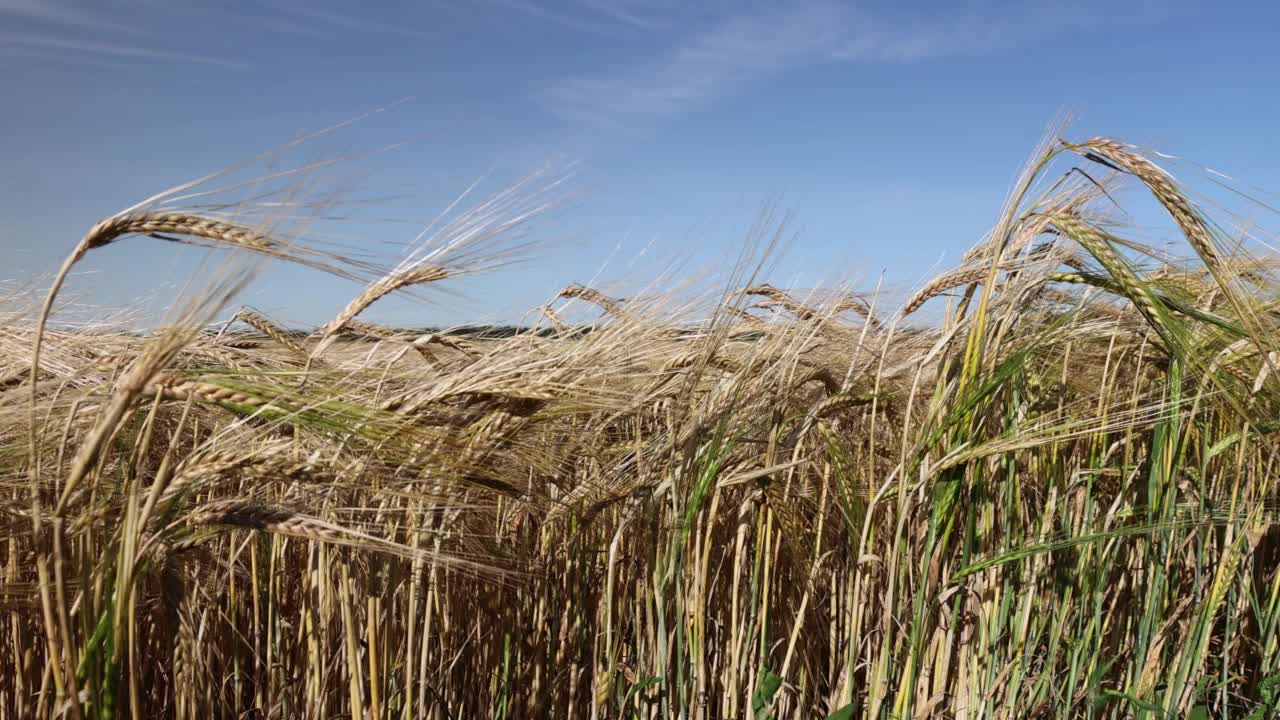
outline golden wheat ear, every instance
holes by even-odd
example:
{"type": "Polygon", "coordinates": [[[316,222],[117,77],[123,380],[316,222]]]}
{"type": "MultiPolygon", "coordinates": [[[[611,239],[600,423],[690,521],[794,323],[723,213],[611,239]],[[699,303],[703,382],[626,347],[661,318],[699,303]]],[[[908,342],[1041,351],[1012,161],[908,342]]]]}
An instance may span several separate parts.
{"type": "MultiPolygon", "coordinates": [[[[323,254],[273,239],[267,231],[219,219],[178,212],[133,212],[107,218],[94,225],[66,258],[52,282],[40,311],[33,338],[31,372],[35,373],[39,366],[41,345],[54,302],[71,271],[90,251],[106,247],[130,235],[144,235],[168,241],[185,242],[205,241],[217,247],[246,250],[268,257],[288,260],[344,277],[351,277],[352,273],[342,266],[339,256],[329,256],[331,263],[319,259],[323,254]]],[[[32,402],[37,396],[37,382],[31,384],[32,402]]]]}
{"type": "Polygon", "coordinates": [[[623,319],[627,317],[627,313],[623,308],[623,304],[621,300],[609,296],[593,288],[575,283],[563,288],[555,298],[580,299],[598,306],[608,314],[616,318],[623,319]]]}
{"type": "Polygon", "coordinates": [[[243,307],[232,320],[238,319],[264,335],[278,345],[304,360],[309,356],[308,351],[293,339],[287,331],[274,323],[262,314],[248,307],[243,307]]]}
{"type": "Polygon", "coordinates": [[[436,282],[450,277],[450,273],[444,268],[429,266],[390,273],[371,284],[351,301],[338,315],[315,332],[318,341],[311,353],[311,357],[318,357],[335,341],[338,332],[362,312],[378,300],[398,290],[408,287],[436,282]]]}
{"type": "MultiPolygon", "coordinates": [[[[516,262],[531,246],[519,241],[515,231],[550,207],[543,194],[558,184],[556,180],[539,187],[540,174],[534,174],[459,215],[439,228],[432,222],[414,240],[420,243],[396,268],[369,284],[332,319],[315,332],[317,342],[309,356],[318,358],[337,339],[337,333],[377,301],[397,291],[434,284],[446,280],[508,266],[516,262]]],[[[462,200],[461,196],[450,208],[462,200]]]]}

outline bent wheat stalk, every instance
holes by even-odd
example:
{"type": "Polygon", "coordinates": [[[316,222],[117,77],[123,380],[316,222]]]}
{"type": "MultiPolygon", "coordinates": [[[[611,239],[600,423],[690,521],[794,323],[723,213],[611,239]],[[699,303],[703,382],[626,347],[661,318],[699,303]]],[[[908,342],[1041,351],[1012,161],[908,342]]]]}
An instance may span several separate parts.
{"type": "MultiPolygon", "coordinates": [[[[73,268],[91,250],[104,247],[127,235],[167,233],[201,239],[279,257],[294,258],[284,248],[261,233],[241,225],[185,213],[136,212],[113,216],[94,225],[66,258],[53,280],[42,305],[32,336],[28,425],[29,447],[29,480],[31,495],[31,517],[34,537],[42,537],[38,411],[40,356],[49,316],[60,289],[73,268]]],[[[120,389],[114,393],[102,420],[79,449],[71,473],[63,487],[54,515],[55,542],[61,535],[61,517],[73,489],[88,470],[102,444],[146,381],[186,341],[179,334],[171,336],[147,353],[123,377],[120,389]]],[[[54,619],[49,591],[51,583],[45,546],[39,542],[37,561],[46,625],[54,619]]],[[[67,688],[75,694],[74,669],[68,663],[66,677],[54,661],[54,674],[60,697],[67,688]]],[[[51,659],[57,656],[58,641],[51,626],[47,628],[51,659]]],[[[67,622],[61,621],[60,640],[67,642],[71,633],[67,622]]],[[[61,545],[53,543],[55,569],[61,566],[61,545]]],[[[60,620],[66,619],[65,604],[59,591],[60,620]]],[[[78,702],[71,702],[77,716],[79,712],[78,702]]]]}
{"type": "Polygon", "coordinates": [[[393,272],[374,282],[356,297],[333,319],[327,323],[314,334],[320,339],[310,354],[310,358],[315,358],[322,354],[336,339],[336,333],[376,301],[395,291],[410,286],[440,281],[450,277],[450,273],[443,267],[428,265],[405,270],[393,272]]]}
{"type": "Polygon", "coordinates": [[[598,306],[611,316],[621,319],[625,319],[627,315],[622,306],[622,301],[606,295],[590,287],[575,283],[566,287],[557,294],[556,298],[580,299],[598,306]]]}

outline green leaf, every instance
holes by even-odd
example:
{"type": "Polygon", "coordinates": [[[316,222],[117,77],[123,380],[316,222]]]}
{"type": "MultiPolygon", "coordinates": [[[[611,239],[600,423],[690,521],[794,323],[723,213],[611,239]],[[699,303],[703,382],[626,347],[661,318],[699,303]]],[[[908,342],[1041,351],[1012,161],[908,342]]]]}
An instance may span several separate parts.
{"type": "Polygon", "coordinates": [[[1150,713],[1154,713],[1158,717],[1164,713],[1160,706],[1148,701],[1139,698],[1131,694],[1114,690],[1103,690],[1102,696],[1126,701],[1134,708],[1150,713]]]}
{"type": "MultiPolygon", "coordinates": [[[[620,712],[625,716],[627,710],[636,696],[647,688],[661,682],[662,678],[658,677],[651,677],[633,684],[626,693],[625,698],[620,698],[619,707],[620,712]]],[[[619,690],[622,690],[620,685],[619,690]]]]}
{"type": "Polygon", "coordinates": [[[1272,704],[1280,699],[1280,674],[1274,674],[1264,678],[1260,684],[1260,691],[1263,701],[1268,704],[1272,704]]]}
{"type": "Polygon", "coordinates": [[[1260,704],[1247,716],[1246,720],[1267,720],[1274,717],[1274,711],[1280,699],[1280,675],[1270,675],[1262,680],[1259,686],[1260,704]]]}
{"type": "Polygon", "coordinates": [[[756,690],[752,698],[753,717],[757,720],[764,720],[770,717],[773,703],[773,699],[782,682],[782,678],[767,669],[763,669],[758,680],[756,690]]]}
{"type": "Polygon", "coordinates": [[[828,715],[826,720],[852,720],[853,716],[854,704],[851,702],[828,715]]]}

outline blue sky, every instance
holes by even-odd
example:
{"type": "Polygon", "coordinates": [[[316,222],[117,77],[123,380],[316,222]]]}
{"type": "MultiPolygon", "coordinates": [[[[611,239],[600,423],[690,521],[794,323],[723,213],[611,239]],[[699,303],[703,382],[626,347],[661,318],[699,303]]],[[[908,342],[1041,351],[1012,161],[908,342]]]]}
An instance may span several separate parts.
{"type": "MultiPolygon", "coordinates": [[[[1020,164],[1056,115],[1071,112],[1073,137],[1105,134],[1194,158],[1265,187],[1280,188],[1280,145],[1274,141],[1280,14],[1272,5],[1143,2],[779,3],[653,0],[501,0],[348,4],[293,2],[184,4],[154,0],[101,3],[0,0],[0,219],[0,246],[9,260],[0,279],[30,282],[49,272],[94,221],[164,189],[374,108],[393,106],[298,151],[310,161],[346,152],[356,158],[325,174],[348,199],[389,198],[359,207],[362,219],[324,224],[323,231],[375,248],[409,240],[462,190],[482,178],[480,194],[546,165],[574,168],[571,201],[534,222],[529,236],[546,245],[520,267],[466,279],[422,303],[392,302],[369,311],[371,320],[420,324],[516,319],[567,283],[592,281],[626,290],[675,262],[690,272],[722,266],[767,203],[794,213],[792,242],[770,277],[777,285],[808,286],[839,281],[907,288],[952,263],[991,223],[1020,164]]],[[[138,298],[162,304],[203,255],[140,238],[92,254],[72,286],[87,300],[122,306],[138,298]]],[[[336,312],[359,287],[280,267],[247,293],[245,301],[291,323],[319,323],[336,312]]]]}

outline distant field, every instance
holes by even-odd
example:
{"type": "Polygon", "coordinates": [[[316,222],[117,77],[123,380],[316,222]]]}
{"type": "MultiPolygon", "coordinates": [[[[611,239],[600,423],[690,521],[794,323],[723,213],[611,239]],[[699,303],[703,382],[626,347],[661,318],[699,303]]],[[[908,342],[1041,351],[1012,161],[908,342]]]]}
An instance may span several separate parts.
{"type": "Polygon", "coordinates": [[[130,235],[237,249],[364,282],[366,289],[328,324],[300,333],[236,302],[252,266],[218,272],[167,328],[150,334],[70,329],[39,312],[45,297],[8,297],[0,306],[0,470],[5,541],[0,560],[0,717],[389,718],[1270,718],[1280,715],[1280,551],[1272,501],[1280,474],[1280,304],[1274,259],[1244,253],[1237,219],[1193,202],[1184,188],[1132,146],[1100,139],[1040,147],[990,232],[957,266],[900,300],[850,290],[786,291],[764,284],[750,251],[727,283],[694,298],[658,293],[624,300],[571,284],[525,327],[406,330],[360,320],[380,298],[485,269],[506,225],[491,205],[442,234],[442,248],[389,268],[353,261],[226,215],[155,204],[104,220],[76,246],[49,294],[50,304],[80,259],[130,235]],[[1121,185],[1161,210],[1178,244],[1143,245],[1112,200],[1121,185]]]}

